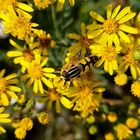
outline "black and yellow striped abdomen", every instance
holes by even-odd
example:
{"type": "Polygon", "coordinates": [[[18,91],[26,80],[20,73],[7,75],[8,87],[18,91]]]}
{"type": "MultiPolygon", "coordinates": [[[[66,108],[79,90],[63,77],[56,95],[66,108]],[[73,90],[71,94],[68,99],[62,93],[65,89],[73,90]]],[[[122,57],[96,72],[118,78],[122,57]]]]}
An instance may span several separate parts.
{"type": "Polygon", "coordinates": [[[67,81],[68,81],[73,78],[75,77],[79,77],[81,73],[81,72],[85,72],[89,70],[92,64],[93,65],[95,62],[94,57],[92,56],[88,56],[90,57],[86,57],[80,61],[78,65],[74,66],[71,66],[69,70],[66,71],[65,69],[62,73],[62,77],[67,81]]]}

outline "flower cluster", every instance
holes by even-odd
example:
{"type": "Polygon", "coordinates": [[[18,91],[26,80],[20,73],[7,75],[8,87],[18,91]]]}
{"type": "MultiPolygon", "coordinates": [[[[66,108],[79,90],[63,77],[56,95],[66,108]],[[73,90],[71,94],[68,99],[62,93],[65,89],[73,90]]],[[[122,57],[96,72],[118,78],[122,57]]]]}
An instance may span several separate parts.
{"type": "MultiPolygon", "coordinates": [[[[0,60],[6,65],[0,66],[0,122],[12,124],[15,129],[14,135],[18,139],[25,139],[27,132],[31,130],[36,122],[36,117],[40,124],[47,125],[57,120],[58,113],[64,117],[64,120],[60,119],[63,124],[67,118],[71,119],[67,121],[76,121],[86,126],[90,135],[97,135],[101,134],[102,139],[109,140],[120,139],[118,140],[129,139],[132,135],[135,139],[140,138],[140,126],[139,121],[140,109],[137,103],[140,96],[140,15],[131,10],[130,6],[123,7],[119,3],[115,8],[113,4],[106,5],[106,14],[104,17],[91,9],[88,17],[91,18],[92,23],[81,23],[78,27],[81,33],[70,33],[72,29],[65,32],[64,31],[73,19],[68,21],[60,28],[61,32],[59,32],[59,24],[64,20],[62,19],[57,22],[56,15],[60,16],[59,10],[63,13],[62,9],[68,10],[63,5],[67,6],[66,0],[42,0],[26,1],[26,4],[17,0],[5,0],[5,2],[0,1],[0,22],[3,28],[4,34],[8,34],[7,38],[10,42],[6,42],[9,46],[1,51],[4,55],[0,56],[0,60]],[[46,15],[50,19],[50,23],[45,21],[46,15]],[[7,113],[2,113],[7,107],[7,113]],[[43,19],[44,14],[45,18],[43,19]]],[[[74,7],[77,1],[73,0],[68,0],[68,6],[74,7]]],[[[0,133],[5,133],[6,131],[3,126],[0,126],[0,133]]],[[[66,124],[65,129],[71,130],[66,124]]],[[[67,18],[68,13],[62,18],[67,18]]],[[[84,4],[91,3],[89,1],[84,4]]]]}

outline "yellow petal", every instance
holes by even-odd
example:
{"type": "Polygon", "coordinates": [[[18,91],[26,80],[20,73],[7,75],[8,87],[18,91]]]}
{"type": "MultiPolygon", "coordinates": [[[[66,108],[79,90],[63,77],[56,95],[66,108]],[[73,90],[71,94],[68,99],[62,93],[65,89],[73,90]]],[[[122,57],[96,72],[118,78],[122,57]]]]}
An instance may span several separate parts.
{"type": "Polygon", "coordinates": [[[43,95],[44,91],[41,80],[38,80],[38,84],[40,93],[42,93],[43,95]]]}
{"type": "Polygon", "coordinates": [[[0,120],[2,118],[6,118],[10,116],[9,114],[0,114],[0,120]]]}
{"type": "Polygon", "coordinates": [[[4,107],[0,107],[0,113],[1,113],[6,109],[4,107]]]}
{"type": "Polygon", "coordinates": [[[138,32],[138,30],[136,28],[129,26],[125,24],[123,24],[119,26],[119,29],[124,31],[128,33],[135,34],[139,33],[138,32]]]}
{"type": "Polygon", "coordinates": [[[128,13],[130,12],[130,7],[125,7],[124,9],[120,11],[118,15],[116,16],[115,20],[119,20],[120,19],[128,13]]]}
{"type": "Polygon", "coordinates": [[[14,86],[9,86],[9,89],[16,92],[21,92],[22,91],[21,88],[14,86]]]}
{"type": "Polygon", "coordinates": [[[57,9],[56,7],[57,11],[60,11],[63,7],[65,0],[58,0],[57,5],[57,9]]]}
{"type": "Polygon", "coordinates": [[[11,45],[18,49],[19,50],[21,50],[22,52],[23,48],[18,45],[18,44],[11,39],[9,41],[11,45]]]}
{"type": "Polygon", "coordinates": [[[27,89],[30,88],[33,82],[33,79],[29,79],[26,84],[26,87],[27,89]]]}
{"type": "Polygon", "coordinates": [[[0,122],[3,123],[10,123],[11,121],[11,119],[0,119],[0,122]]]}
{"type": "Polygon", "coordinates": [[[75,0],[69,0],[70,5],[73,6],[74,6],[75,2],[75,0]]]}
{"type": "Polygon", "coordinates": [[[112,4],[109,4],[107,7],[107,19],[110,19],[112,12],[112,4]]]}
{"type": "Polygon", "coordinates": [[[104,70],[108,72],[109,71],[108,62],[106,60],[104,63],[104,70]]]}
{"type": "Polygon", "coordinates": [[[114,19],[118,13],[121,7],[121,5],[118,5],[113,11],[111,17],[111,19],[114,19]]]}
{"type": "Polygon", "coordinates": [[[0,128],[0,133],[6,133],[6,131],[1,125],[0,128]]]}
{"type": "Polygon", "coordinates": [[[71,109],[73,107],[73,103],[68,99],[66,97],[62,96],[60,99],[60,100],[64,107],[68,108],[66,109],[71,109]]]}
{"type": "Polygon", "coordinates": [[[54,74],[46,73],[42,74],[46,77],[51,78],[55,78],[57,76],[54,74]]]}
{"type": "Polygon", "coordinates": [[[91,17],[98,21],[102,23],[106,21],[105,20],[102,16],[97,13],[93,11],[91,11],[90,14],[91,17]]]}
{"type": "Polygon", "coordinates": [[[20,63],[20,65],[23,59],[22,55],[21,57],[18,57],[14,59],[14,63],[16,64],[20,63]]]}
{"type": "Polygon", "coordinates": [[[19,7],[19,8],[28,12],[33,12],[33,8],[30,6],[26,4],[18,2],[17,5],[18,3],[17,7],[19,7]]]}
{"type": "Polygon", "coordinates": [[[16,75],[18,74],[14,73],[12,74],[11,74],[5,77],[6,80],[12,79],[18,76],[16,75]]]}
{"type": "Polygon", "coordinates": [[[114,35],[115,34],[110,34],[108,37],[108,45],[111,46],[112,46],[114,35]]]}
{"type": "Polygon", "coordinates": [[[104,59],[99,59],[101,60],[97,61],[95,65],[97,66],[95,67],[100,67],[104,61],[104,59]]]}
{"type": "Polygon", "coordinates": [[[60,102],[57,100],[56,101],[56,105],[55,103],[56,108],[56,112],[59,113],[61,112],[60,102]]]}
{"type": "Polygon", "coordinates": [[[13,57],[22,56],[24,54],[20,51],[8,51],[7,54],[8,57],[13,57]]]}
{"type": "Polygon", "coordinates": [[[100,35],[103,31],[103,29],[97,29],[97,30],[90,32],[88,32],[88,38],[91,39],[96,37],[100,35]]]}
{"type": "Polygon", "coordinates": [[[31,26],[34,27],[36,27],[40,25],[36,23],[32,23],[31,26]]]}
{"type": "Polygon", "coordinates": [[[18,96],[13,92],[11,91],[7,91],[7,94],[12,98],[16,100],[18,100],[18,96]]]}
{"type": "Polygon", "coordinates": [[[38,93],[38,82],[39,81],[35,80],[33,86],[33,91],[36,93],[38,93]]]}
{"type": "Polygon", "coordinates": [[[118,31],[118,35],[119,35],[121,39],[128,43],[130,43],[130,38],[127,36],[129,35],[127,35],[123,32],[122,31],[118,31]]]}
{"type": "Polygon", "coordinates": [[[0,71],[0,78],[2,78],[3,77],[5,73],[5,69],[4,69],[0,71]]]}
{"type": "Polygon", "coordinates": [[[41,78],[41,79],[44,83],[44,84],[50,88],[53,88],[53,83],[49,80],[48,80],[44,77],[41,78]]]}
{"type": "Polygon", "coordinates": [[[115,45],[116,46],[120,46],[120,42],[119,38],[117,34],[115,34],[113,40],[113,41],[115,45]]]}
{"type": "Polygon", "coordinates": [[[113,75],[113,70],[112,63],[109,62],[108,67],[108,71],[110,75],[113,75]]]}
{"type": "Polygon", "coordinates": [[[50,73],[54,72],[56,70],[52,68],[43,68],[43,72],[50,73]]]}
{"type": "Polygon", "coordinates": [[[136,79],[137,77],[137,73],[135,67],[131,66],[130,65],[130,69],[133,79],[136,79]]]}
{"type": "Polygon", "coordinates": [[[48,60],[48,58],[46,58],[41,62],[41,66],[42,68],[45,64],[46,66],[46,64],[48,60]]]}
{"type": "Polygon", "coordinates": [[[72,34],[68,34],[68,37],[71,39],[80,40],[81,36],[76,34],[77,33],[70,33],[72,34]]]}
{"type": "Polygon", "coordinates": [[[117,70],[118,68],[117,61],[116,60],[112,60],[111,62],[114,70],[117,70]]]}
{"type": "Polygon", "coordinates": [[[8,106],[9,105],[9,101],[7,95],[3,93],[1,95],[1,99],[4,106],[8,106]]]}
{"type": "Polygon", "coordinates": [[[100,37],[99,41],[104,45],[108,44],[107,43],[109,34],[108,34],[105,32],[103,32],[100,36],[100,37]]]}
{"type": "Polygon", "coordinates": [[[85,28],[85,24],[83,23],[81,23],[81,35],[84,36],[85,36],[86,29],[85,28]]]}
{"type": "Polygon", "coordinates": [[[130,13],[125,16],[118,21],[119,24],[121,24],[133,18],[136,14],[137,13],[132,12],[134,13],[130,13]]]}

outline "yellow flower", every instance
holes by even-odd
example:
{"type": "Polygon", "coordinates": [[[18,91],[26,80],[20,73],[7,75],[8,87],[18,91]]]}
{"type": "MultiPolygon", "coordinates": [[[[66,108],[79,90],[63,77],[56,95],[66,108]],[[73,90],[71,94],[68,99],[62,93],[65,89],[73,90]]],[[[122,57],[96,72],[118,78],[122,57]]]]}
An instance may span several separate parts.
{"type": "Polygon", "coordinates": [[[96,134],[98,130],[96,126],[94,125],[93,125],[89,127],[89,130],[88,130],[91,135],[92,135],[96,134]]]}
{"type": "Polygon", "coordinates": [[[47,8],[54,3],[55,0],[34,0],[35,6],[39,9],[41,10],[47,8]]]}
{"type": "Polygon", "coordinates": [[[19,8],[25,11],[32,12],[33,10],[34,9],[30,6],[24,3],[19,2],[16,0],[5,0],[4,2],[1,0],[0,3],[1,7],[0,5],[0,13],[3,12],[4,12],[11,6],[14,8],[19,8]]]}
{"type": "Polygon", "coordinates": [[[93,11],[90,12],[90,16],[102,24],[98,24],[94,23],[88,26],[87,29],[89,30],[88,33],[88,37],[89,39],[93,38],[98,37],[101,42],[105,44],[107,43],[110,46],[114,43],[116,47],[120,47],[120,39],[124,40],[126,42],[130,42],[130,39],[127,34],[137,34],[138,32],[138,30],[137,29],[126,24],[126,22],[133,18],[135,15],[135,13],[133,12],[131,12],[130,7],[126,7],[120,11],[121,5],[118,5],[113,11],[112,6],[111,4],[107,6],[107,19],[105,19],[100,15],[97,13],[93,11]]]}
{"type": "Polygon", "coordinates": [[[5,77],[3,77],[5,73],[5,70],[1,70],[0,73],[0,96],[2,103],[4,106],[8,106],[11,99],[11,98],[15,98],[13,99],[18,100],[18,95],[17,97],[16,92],[21,92],[21,89],[15,85],[18,83],[18,80],[16,79],[17,75],[16,73],[11,74],[5,77]]]}
{"type": "Polygon", "coordinates": [[[140,82],[138,81],[137,81],[133,82],[133,84],[131,86],[131,91],[133,95],[138,97],[139,99],[140,95],[140,82]]]}
{"type": "Polygon", "coordinates": [[[74,45],[70,46],[68,50],[67,56],[65,60],[68,64],[69,60],[70,62],[72,58],[75,57],[79,56],[80,58],[78,59],[80,59],[84,58],[87,51],[88,50],[89,50],[90,45],[94,42],[93,39],[88,39],[87,36],[86,28],[84,23],[81,23],[81,35],[80,35],[73,33],[68,35],[68,36],[70,39],[74,39],[78,42],[74,43],[74,45]]]}
{"type": "Polygon", "coordinates": [[[140,65],[139,60],[136,59],[134,55],[135,51],[136,50],[140,48],[139,45],[138,40],[135,40],[135,38],[131,36],[130,39],[131,37],[131,42],[129,43],[122,42],[123,46],[123,50],[122,48],[121,53],[122,54],[119,60],[119,64],[120,62],[118,70],[124,73],[125,73],[128,68],[130,67],[130,71],[133,79],[137,79],[140,75],[140,65]]]}
{"type": "Polygon", "coordinates": [[[138,34],[140,34],[140,14],[139,12],[136,18],[134,24],[134,28],[135,26],[138,30],[138,34]]]}
{"type": "Polygon", "coordinates": [[[127,139],[131,136],[130,135],[134,134],[133,133],[126,125],[122,124],[118,124],[115,128],[117,134],[117,138],[118,136],[119,140],[127,139]]]}
{"type": "Polygon", "coordinates": [[[27,131],[31,130],[33,126],[33,122],[31,118],[26,117],[22,119],[19,125],[19,127],[27,131]]]}
{"type": "Polygon", "coordinates": [[[139,123],[140,122],[136,119],[131,117],[126,120],[126,125],[131,129],[136,129],[138,127],[139,123]]]}
{"type": "Polygon", "coordinates": [[[48,124],[50,120],[49,116],[46,112],[42,112],[40,113],[39,113],[37,117],[40,123],[44,125],[48,124]]]}
{"type": "Polygon", "coordinates": [[[95,122],[95,117],[92,115],[91,115],[85,120],[90,124],[91,124],[95,122]]]}
{"type": "Polygon", "coordinates": [[[26,99],[24,92],[22,95],[22,92],[19,96],[18,103],[22,105],[25,103],[26,99]]]}
{"type": "Polygon", "coordinates": [[[19,128],[15,129],[15,133],[14,131],[16,138],[21,140],[25,138],[26,134],[26,130],[21,127],[17,127],[19,128]]]}
{"type": "Polygon", "coordinates": [[[43,56],[46,55],[44,56],[48,55],[48,50],[49,48],[53,48],[55,46],[56,42],[52,39],[51,35],[46,33],[46,32],[42,30],[36,30],[38,29],[34,30],[34,34],[37,34],[37,40],[34,44],[39,47],[37,48],[42,50],[41,51],[41,52],[43,56]]]}
{"type": "MultiPolygon", "coordinates": [[[[57,5],[57,11],[63,10],[62,9],[65,2],[65,0],[58,0],[57,5]]],[[[74,6],[75,2],[75,0],[69,0],[70,5],[73,6],[74,6]]]]}
{"type": "Polygon", "coordinates": [[[118,73],[114,79],[115,83],[116,84],[120,86],[122,86],[126,84],[127,82],[127,75],[123,73],[118,73]]]}
{"type": "Polygon", "coordinates": [[[9,33],[13,35],[13,36],[19,38],[17,39],[26,40],[24,41],[28,42],[31,40],[29,39],[31,34],[32,34],[33,28],[34,27],[38,26],[39,25],[35,23],[31,23],[30,21],[32,17],[31,15],[19,9],[16,10],[16,11],[11,7],[9,7],[6,12],[4,12],[1,16],[1,17],[3,21],[2,21],[4,28],[5,33],[9,33]]]}
{"type": "Polygon", "coordinates": [[[42,102],[47,102],[47,109],[51,110],[52,108],[53,102],[55,102],[55,104],[56,112],[59,113],[61,112],[61,107],[60,103],[65,107],[68,109],[71,109],[73,105],[71,101],[66,97],[65,98],[65,93],[68,87],[69,87],[69,83],[64,84],[66,83],[65,82],[62,78],[61,80],[60,77],[55,77],[57,78],[54,78],[52,82],[53,86],[46,91],[45,92],[44,96],[43,94],[43,99],[41,100],[45,100],[42,102]]]}
{"type": "Polygon", "coordinates": [[[115,139],[113,134],[110,132],[108,133],[106,133],[105,136],[105,140],[114,140],[115,139]]]}
{"type": "Polygon", "coordinates": [[[96,63],[95,65],[98,67],[100,67],[104,62],[104,69],[107,73],[108,71],[111,76],[114,73],[112,72],[118,70],[118,61],[117,63],[118,56],[119,51],[120,53],[120,48],[119,50],[113,46],[111,46],[100,44],[94,44],[90,46],[91,51],[92,55],[95,55],[99,57],[100,58],[96,63]]]}
{"type": "Polygon", "coordinates": [[[48,87],[52,88],[53,86],[52,82],[51,82],[50,78],[54,78],[57,76],[54,74],[53,73],[55,70],[52,68],[45,67],[46,64],[48,59],[46,57],[44,60],[38,59],[40,60],[34,61],[32,62],[27,70],[27,74],[23,75],[21,79],[28,82],[26,84],[27,89],[33,85],[33,90],[36,94],[37,93],[39,92],[43,94],[44,92],[43,82],[47,87],[48,87]]]}
{"type": "Polygon", "coordinates": [[[18,50],[9,51],[7,52],[7,56],[10,57],[14,57],[14,63],[16,64],[20,64],[22,66],[21,71],[24,73],[27,68],[29,68],[31,62],[35,60],[40,59],[41,55],[41,54],[40,50],[35,48],[34,43],[30,43],[29,46],[26,46],[26,43],[23,47],[19,45],[11,39],[10,38],[10,43],[18,50]]]}
{"type": "MultiPolygon", "coordinates": [[[[6,109],[4,107],[0,107],[0,123],[10,123],[11,121],[11,119],[9,117],[10,115],[6,113],[7,114],[3,113],[2,112],[6,109]]],[[[0,127],[0,134],[3,133],[7,132],[6,131],[1,125],[0,127]]]]}
{"type": "Polygon", "coordinates": [[[137,129],[136,132],[136,136],[140,138],[140,129],[137,129]]]}
{"type": "Polygon", "coordinates": [[[117,119],[117,114],[114,112],[109,112],[107,116],[108,120],[113,123],[114,122],[116,122],[118,118],[117,119]]]}
{"type": "Polygon", "coordinates": [[[66,95],[68,98],[72,99],[72,101],[74,104],[73,110],[76,111],[80,112],[80,115],[83,119],[84,118],[88,117],[91,113],[91,116],[95,110],[97,111],[100,105],[101,100],[102,102],[102,98],[101,94],[104,90],[104,88],[100,87],[101,83],[96,81],[94,81],[94,79],[92,75],[92,73],[87,73],[82,75],[81,74],[81,78],[77,78],[73,83],[74,83],[74,87],[70,87],[67,92],[66,95]]]}

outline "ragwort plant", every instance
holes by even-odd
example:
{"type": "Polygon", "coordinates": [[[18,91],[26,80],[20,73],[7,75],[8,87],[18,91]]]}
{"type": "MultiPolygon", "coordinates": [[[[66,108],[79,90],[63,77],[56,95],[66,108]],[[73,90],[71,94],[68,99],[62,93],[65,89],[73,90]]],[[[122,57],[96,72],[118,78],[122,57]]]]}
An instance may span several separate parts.
{"type": "Polygon", "coordinates": [[[17,0],[1,0],[0,5],[1,43],[1,52],[0,60],[2,64],[0,72],[0,121],[2,125],[0,127],[0,134],[4,133],[9,135],[9,127],[14,128],[14,134],[17,139],[24,139],[28,138],[28,131],[34,132],[34,126],[40,124],[48,126],[44,128],[48,133],[40,134],[40,139],[42,135],[49,139],[67,139],[69,135],[71,140],[78,139],[103,139],[107,140],[140,139],[140,107],[139,105],[140,91],[140,13],[134,11],[130,5],[129,1],[113,1],[105,6],[104,10],[98,11],[100,5],[104,8],[105,2],[101,1],[93,1],[89,0],[85,1],[68,0],[27,0],[23,1],[17,0]],[[82,14],[87,16],[82,18],[82,14]],[[7,126],[2,124],[8,124],[8,128],[7,126]]]}

